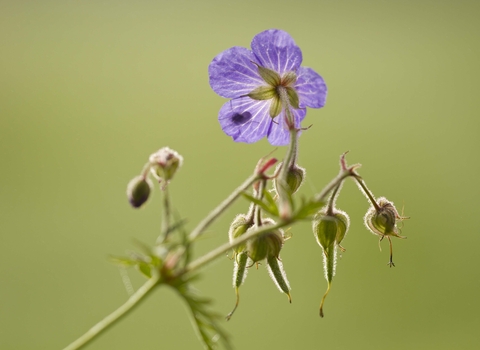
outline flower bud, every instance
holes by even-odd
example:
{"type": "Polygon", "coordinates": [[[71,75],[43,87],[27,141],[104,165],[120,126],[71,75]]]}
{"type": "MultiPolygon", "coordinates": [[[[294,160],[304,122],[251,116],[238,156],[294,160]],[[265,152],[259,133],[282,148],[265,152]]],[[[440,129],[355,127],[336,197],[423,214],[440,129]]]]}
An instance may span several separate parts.
{"type": "MultiPolygon", "coordinates": [[[[298,191],[304,180],[306,172],[304,168],[298,166],[295,164],[287,170],[286,179],[286,184],[288,187],[288,191],[291,195],[298,191]]],[[[278,187],[279,184],[277,178],[274,181],[274,186],[277,193],[278,194],[280,190],[278,187]]],[[[281,169],[282,163],[277,166],[276,173],[281,169]]]]}
{"type": "Polygon", "coordinates": [[[162,179],[166,182],[170,181],[173,177],[177,170],[183,163],[183,157],[173,150],[168,147],[165,147],[154,153],[149,157],[149,161],[152,165],[151,169],[153,173],[157,178],[162,179]]]}
{"type": "MultiPolygon", "coordinates": [[[[253,226],[253,221],[246,216],[248,215],[240,214],[235,217],[235,218],[230,226],[229,233],[229,240],[231,243],[234,239],[239,237],[244,234],[247,230],[253,226]]],[[[244,243],[234,248],[234,252],[238,254],[239,253],[244,251],[246,247],[246,243],[244,243]]]]}
{"type": "Polygon", "coordinates": [[[149,179],[139,175],[132,179],[127,186],[127,196],[130,203],[134,208],[138,208],[144,204],[147,200],[151,192],[152,185],[149,179]]]}

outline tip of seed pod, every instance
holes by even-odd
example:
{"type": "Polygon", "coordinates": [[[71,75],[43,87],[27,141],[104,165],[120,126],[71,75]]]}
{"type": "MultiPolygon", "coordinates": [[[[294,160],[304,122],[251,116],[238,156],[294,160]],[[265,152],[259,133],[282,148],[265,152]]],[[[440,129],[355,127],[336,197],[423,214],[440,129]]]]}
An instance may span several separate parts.
{"type": "Polygon", "coordinates": [[[292,303],[291,293],[290,295],[290,293],[286,293],[290,304],[292,303]]]}
{"type": "Polygon", "coordinates": [[[323,308],[323,307],[324,306],[320,307],[319,314],[322,319],[324,317],[323,308]]]}

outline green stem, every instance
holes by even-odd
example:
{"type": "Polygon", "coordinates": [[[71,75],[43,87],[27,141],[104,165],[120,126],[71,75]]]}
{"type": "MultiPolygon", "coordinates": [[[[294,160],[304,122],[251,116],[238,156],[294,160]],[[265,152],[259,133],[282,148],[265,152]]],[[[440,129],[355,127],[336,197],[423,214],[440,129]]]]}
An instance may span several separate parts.
{"type": "Polygon", "coordinates": [[[97,336],[124,316],[142,301],[159,283],[160,277],[158,274],[153,276],[143,285],[121,306],[94,326],[83,335],[64,349],[65,350],[74,350],[82,348],[84,346],[97,336]]]}
{"type": "Polygon", "coordinates": [[[372,204],[376,210],[378,212],[380,209],[375,199],[371,193],[368,189],[366,185],[363,180],[361,180],[358,176],[354,176],[354,177],[358,184],[362,189],[372,204]]]}
{"type": "Polygon", "coordinates": [[[253,174],[241,185],[226,199],[216,208],[204,219],[203,219],[191,233],[189,236],[189,240],[192,241],[202,234],[206,228],[216,220],[246,189],[259,179],[259,174],[253,174]]]}
{"type": "Polygon", "coordinates": [[[327,215],[333,215],[333,210],[335,206],[336,197],[339,191],[343,181],[342,179],[342,182],[339,182],[333,191],[329,199],[328,205],[327,208],[327,215]]]}
{"type": "Polygon", "coordinates": [[[342,170],[320,193],[315,196],[315,201],[325,201],[326,198],[331,191],[335,189],[335,187],[339,185],[344,179],[350,176],[353,176],[351,172],[348,170],[342,170]]]}
{"type": "Polygon", "coordinates": [[[157,244],[160,244],[166,241],[170,227],[170,217],[171,209],[169,193],[168,188],[168,183],[165,183],[164,187],[161,188],[161,189],[163,193],[163,202],[161,220],[161,233],[157,240],[157,244]]]}

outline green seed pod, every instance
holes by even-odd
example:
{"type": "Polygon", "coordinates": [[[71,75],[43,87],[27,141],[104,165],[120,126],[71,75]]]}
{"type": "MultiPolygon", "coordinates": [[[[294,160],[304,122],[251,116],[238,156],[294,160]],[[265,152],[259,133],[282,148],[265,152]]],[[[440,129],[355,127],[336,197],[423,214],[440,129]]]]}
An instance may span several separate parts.
{"type": "Polygon", "coordinates": [[[350,220],[349,221],[349,216],[344,212],[340,210],[336,209],[334,212],[334,215],[338,221],[336,222],[338,223],[337,234],[335,240],[338,247],[343,251],[345,251],[345,247],[344,249],[340,244],[342,242],[346,235],[349,228],[350,220]]]}
{"type": "Polygon", "coordinates": [[[142,177],[144,176],[139,175],[132,179],[127,186],[127,196],[130,203],[134,208],[138,208],[146,202],[150,195],[152,186],[151,181],[147,178],[142,177]]]}
{"type": "Polygon", "coordinates": [[[233,276],[233,285],[235,289],[236,297],[236,303],[233,309],[226,317],[227,322],[230,319],[237,308],[239,304],[239,288],[243,283],[247,275],[247,268],[246,270],[248,258],[248,254],[244,251],[235,255],[234,271],[233,276]]]}
{"type": "Polygon", "coordinates": [[[274,231],[266,233],[260,236],[247,241],[247,249],[249,258],[255,263],[263,260],[269,257],[278,257],[281,249],[283,245],[283,237],[280,230],[274,230],[274,231]]]}
{"type": "Polygon", "coordinates": [[[149,161],[152,166],[151,170],[155,177],[162,179],[166,182],[170,181],[173,177],[177,170],[183,163],[183,157],[173,150],[167,147],[165,147],[149,156],[149,161]]]}
{"type": "Polygon", "coordinates": [[[390,249],[390,259],[388,265],[391,267],[396,265],[393,262],[393,251],[392,242],[390,237],[393,236],[399,238],[406,238],[399,235],[399,230],[397,226],[397,222],[408,218],[406,217],[401,217],[398,213],[393,203],[389,201],[384,197],[382,197],[376,200],[377,207],[372,205],[367,212],[364,219],[365,225],[371,232],[379,237],[381,242],[385,236],[388,240],[390,249]]]}
{"type": "Polygon", "coordinates": [[[282,262],[276,256],[272,256],[267,258],[267,268],[269,272],[270,276],[280,291],[285,293],[288,297],[290,304],[291,302],[291,298],[290,291],[291,289],[288,281],[286,275],[282,262]]]}
{"type": "Polygon", "coordinates": [[[325,299],[329,292],[331,287],[331,283],[335,275],[337,255],[337,246],[344,250],[340,245],[348,230],[349,226],[349,217],[345,212],[334,209],[330,215],[326,213],[327,208],[323,208],[315,217],[312,226],[317,242],[323,249],[323,255],[324,274],[328,284],[327,289],[321,301],[320,308],[320,316],[323,317],[323,306],[325,299]]]}
{"type": "Polygon", "coordinates": [[[377,200],[377,203],[379,208],[378,210],[372,205],[365,216],[365,223],[368,229],[373,233],[380,236],[389,235],[397,236],[398,232],[396,225],[396,220],[400,217],[392,202],[389,201],[382,197],[377,200]]]}
{"type": "MultiPolygon", "coordinates": [[[[230,226],[229,233],[229,240],[231,243],[234,239],[239,237],[245,233],[249,228],[253,226],[253,222],[246,216],[248,215],[240,214],[235,217],[235,218],[230,226]]],[[[234,248],[234,253],[239,253],[245,250],[246,244],[244,243],[234,248]]]]}
{"type": "MultiPolygon", "coordinates": [[[[303,183],[305,178],[306,173],[305,169],[295,164],[293,167],[289,168],[287,172],[286,183],[287,184],[289,193],[293,194],[298,191],[298,190],[303,183]]],[[[278,187],[279,184],[277,178],[274,181],[274,187],[278,195],[280,190],[278,187]]],[[[277,167],[276,172],[278,172],[282,164],[281,162],[277,167]]]]}
{"type": "Polygon", "coordinates": [[[332,215],[326,215],[324,208],[314,217],[312,228],[318,244],[324,249],[328,249],[334,241],[338,246],[345,237],[349,227],[349,217],[345,212],[335,209],[332,215]]]}

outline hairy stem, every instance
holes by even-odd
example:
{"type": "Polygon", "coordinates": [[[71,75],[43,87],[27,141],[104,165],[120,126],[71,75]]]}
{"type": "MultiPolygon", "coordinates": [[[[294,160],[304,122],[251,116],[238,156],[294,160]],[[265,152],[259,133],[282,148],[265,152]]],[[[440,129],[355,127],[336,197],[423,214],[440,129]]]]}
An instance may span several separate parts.
{"type": "Polygon", "coordinates": [[[204,219],[194,229],[189,236],[189,240],[192,241],[202,234],[207,227],[211,224],[232,204],[241,194],[244,191],[252,185],[259,178],[259,174],[253,174],[228,197],[204,219]]]}
{"type": "Polygon", "coordinates": [[[163,242],[167,239],[170,227],[170,219],[171,209],[169,193],[168,187],[168,183],[167,183],[162,187],[163,197],[163,202],[161,220],[161,233],[157,240],[157,244],[161,244],[163,242]]]}
{"type": "Polygon", "coordinates": [[[371,193],[362,179],[358,176],[354,176],[354,177],[358,184],[364,192],[376,210],[377,211],[381,210],[380,209],[374,197],[371,193]]]}

